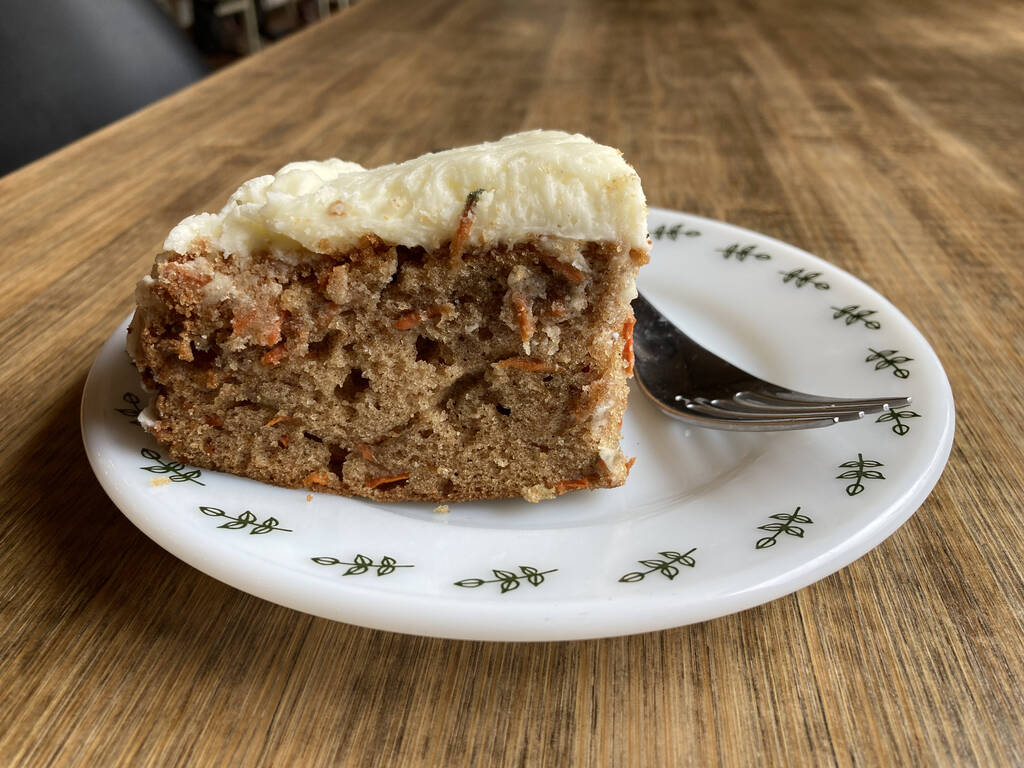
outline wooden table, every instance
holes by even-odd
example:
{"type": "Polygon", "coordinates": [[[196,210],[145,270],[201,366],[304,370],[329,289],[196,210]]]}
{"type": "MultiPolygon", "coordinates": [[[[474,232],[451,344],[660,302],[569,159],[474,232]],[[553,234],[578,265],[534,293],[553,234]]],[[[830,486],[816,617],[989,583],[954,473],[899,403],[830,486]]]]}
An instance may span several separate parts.
{"type": "Polygon", "coordinates": [[[385,765],[389,766],[1018,765],[1024,763],[1024,541],[1022,480],[1024,293],[1024,7],[1019,2],[703,2],[369,0],[0,181],[0,310],[2,422],[0,557],[0,765],[385,765]],[[131,290],[170,227],[191,211],[217,209],[240,181],[295,159],[335,155],[373,165],[538,126],[580,131],[621,148],[642,175],[650,203],[726,220],[793,242],[862,277],[901,307],[931,341],[948,371],[959,407],[958,433],[946,474],[921,510],[885,544],[841,572],[772,604],[697,626],[604,641],[515,645],[423,639],[332,623],[252,598],[191,569],[148,541],[109,501],[88,468],[79,433],[78,406],[85,374],[101,343],[131,309],[131,290]]]}

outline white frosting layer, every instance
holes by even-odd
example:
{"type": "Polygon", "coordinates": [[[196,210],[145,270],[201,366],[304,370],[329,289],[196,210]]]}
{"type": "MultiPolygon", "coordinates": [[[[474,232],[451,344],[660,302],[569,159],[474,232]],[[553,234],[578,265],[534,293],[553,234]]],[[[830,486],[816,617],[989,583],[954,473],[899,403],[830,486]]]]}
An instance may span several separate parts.
{"type": "Polygon", "coordinates": [[[297,244],[314,251],[343,251],[355,245],[360,237],[371,232],[389,243],[435,249],[452,238],[470,193],[481,188],[468,244],[513,242],[531,235],[550,235],[587,240],[623,241],[630,247],[647,249],[646,204],[639,177],[615,149],[598,144],[586,137],[553,131],[533,131],[509,136],[498,141],[429,154],[404,162],[367,170],[356,164],[334,159],[318,162],[298,162],[285,165],[277,174],[258,177],[243,184],[219,213],[189,216],[170,232],[164,249],[186,254],[198,239],[219,250],[244,255],[260,250],[290,250],[297,244]]]}

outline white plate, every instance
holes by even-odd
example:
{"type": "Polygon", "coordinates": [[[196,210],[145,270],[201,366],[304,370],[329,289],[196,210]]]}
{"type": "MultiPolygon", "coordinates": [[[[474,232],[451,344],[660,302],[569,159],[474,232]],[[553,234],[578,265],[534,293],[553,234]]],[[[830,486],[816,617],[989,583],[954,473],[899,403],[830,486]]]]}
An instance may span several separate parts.
{"type": "Polygon", "coordinates": [[[819,430],[778,433],[731,433],[691,429],[663,417],[634,389],[624,426],[624,450],[638,459],[624,488],[574,493],[535,505],[514,501],[455,504],[447,515],[435,514],[431,504],[382,504],[274,487],[220,473],[175,466],[132,417],[143,392],[124,352],[124,326],[104,345],[90,373],[83,396],[82,427],[87,454],[105,490],[131,521],[164,548],[205,573],[254,595],[323,617],[396,632],[484,640],[561,640],[631,634],[697,622],[758,605],[801,588],[843,567],[885,539],[917,509],[937,481],[951,449],[955,412],[947,377],[929,344],[898,310],[865,284],[811,254],[747,230],[671,211],[651,210],[649,227],[655,243],[651,263],[641,271],[640,288],[659,308],[698,340],[753,373],[803,391],[841,396],[913,395],[913,404],[898,414],[819,430]]]}

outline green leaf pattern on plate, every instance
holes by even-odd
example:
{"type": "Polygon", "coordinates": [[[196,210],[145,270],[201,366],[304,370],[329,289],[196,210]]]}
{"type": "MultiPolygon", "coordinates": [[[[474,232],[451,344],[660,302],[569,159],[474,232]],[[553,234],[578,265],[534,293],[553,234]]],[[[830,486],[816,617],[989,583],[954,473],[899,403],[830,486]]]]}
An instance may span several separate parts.
{"type": "Polygon", "coordinates": [[[808,516],[799,514],[801,507],[797,506],[793,513],[784,513],[774,514],[769,517],[777,522],[758,526],[759,530],[769,531],[773,535],[759,538],[755,545],[755,549],[764,549],[774,547],[780,534],[803,538],[805,530],[802,525],[813,524],[813,520],[808,516]]]}
{"type": "Polygon", "coordinates": [[[835,477],[838,479],[851,479],[855,481],[845,487],[846,493],[850,496],[859,495],[865,488],[863,483],[864,479],[881,480],[885,479],[884,475],[875,468],[885,466],[880,461],[864,459],[862,454],[858,452],[857,459],[842,463],[838,466],[848,470],[835,477]]]}
{"type": "Polygon", "coordinates": [[[492,574],[496,577],[492,579],[468,578],[454,582],[455,586],[466,588],[476,588],[488,584],[495,583],[500,584],[500,593],[504,594],[518,589],[523,580],[536,588],[545,582],[545,575],[555,572],[559,569],[551,569],[542,571],[532,566],[519,565],[520,574],[509,570],[493,569],[492,574]]]}
{"type": "Polygon", "coordinates": [[[901,365],[914,359],[905,355],[900,355],[896,349],[877,350],[869,347],[868,350],[871,354],[865,358],[865,362],[875,362],[874,370],[884,370],[892,367],[892,374],[898,378],[905,379],[911,375],[908,369],[901,367],[901,365]]]}
{"type": "Polygon", "coordinates": [[[687,237],[696,237],[701,235],[700,231],[692,229],[687,229],[682,223],[678,223],[668,228],[663,224],[650,233],[652,238],[659,240],[667,238],[673,241],[677,240],[680,235],[687,237]]]}
{"type": "Polygon", "coordinates": [[[646,566],[647,570],[630,572],[623,575],[618,581],[624,583],[633,583],[641,581],[648,575],[657,572],[671,581],[680,573],[680,566],[695,567],[695,560],[691,555],[697,548],[692,548],[684,553],[673,551],[662,551],[658,553],[663,559],[653,558],[636,561],[641,565],[646,566]]]}
{"type": "Polygon", "coordinates": [[[772,258],[770,254],[759,250],[757,246],[753,244],[742,246],[738,243],[734,243],[724,248],[717,249],[716,252],[721,253],[726,261],[733,257],[741,263],[750,257],[759,261],[766,261],[772,258]]]}
{"type": "Polygon", "coordinates": [[[892,431],[899,436],[905,436],[912,428],[908,425],[903,423],[904,419],[920,418],[921,414],[909,409],[905,409],[901,410],[895,409],[882,414],[876,421],[876,423],[893,422],[892,431]]]}
{"type": "Polygon", "coordinates": [[[252,528],[247,532],[251,535],[259,535],[277,531],[292,532],[292,529],[282,528],[277,518],[271,516],[261,521],[252,512],[247,510],[235,517],[228,514],[223,510],[216,507],[200,506],[199,510],[205,515],[212,517],[224,518],[228,521],[216,527],[223,529],[238,530],[252,528]]]}
{"type": "Polygon", "coordinates": [[[847,326],[860,322],[867,328],[871,330],[880,330],[881,324],[878,320],[869,319],[871,315],[876,314],[876,310],[861,309],[860,305],[855,304],[842,307],[830,306],[833,311],[832,319],[838,319],[842,318],[847,326]]]}
{"type": "Polygon", "coordinates": [[[413,564],[399,564],[395,558],[386,555],[381,557],[380,562],[376,562],[370,557],[357,553],[350,562],[329,556],[324,556],[309,558],[314,562],[322,566],[344,565],[349,566],[341,575],[348,576],[365,574],[373,569],[377,577],[389,575],[400,568],[414,568],[413,564]]]}
{"type": "Polygon", "coordinates": [[[138,418],[142,411],[140,398],[132,392],[128,391],[123,394],[122,399],[128,406],[124,408],[115,408],[114,410],[119,413],[130,418],[130,424],[141,426],[138,418]]]}
{"type": "Polygon", "coordinates": [[[168,475],[171,483],[190,482],[204,486],[197,478],[201,476],[201,470],[195,469],[186,471],[186,465],[179,462],[165,462],[157,451],[145,448],[140,451],[143,457],[157,463],[139,468],[143,470],[155,474],[168,475]]]}
{"type": "Polygon", "coordinates": [[[779,274],[783,275],[782,283],[791,283],[797,288],[801,288],[808,284],[812,284],[816,290],[830,290],[829,283],[817,279],[822,276],[822,272],[805,271],[804,267],[788,271],[780,270],[779,274]]]}

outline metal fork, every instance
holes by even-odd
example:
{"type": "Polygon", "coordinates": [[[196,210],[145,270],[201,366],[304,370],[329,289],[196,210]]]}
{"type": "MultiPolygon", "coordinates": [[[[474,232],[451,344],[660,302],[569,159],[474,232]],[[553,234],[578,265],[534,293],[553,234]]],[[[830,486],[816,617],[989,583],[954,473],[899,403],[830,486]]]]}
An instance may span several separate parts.
{"type": "Polygon", "coordinates": [[[867,398],[830,398],[798,392],[760,379],[723,360],[695,342],[674,325],[640,294],[633,303],[636,320],[634,334],[635,375],[641,389],[663,412],[687,423],[715,429],[745,431],[769,431],[817,428],[862,418],[865,414],[882,412],[910,404],[911,397],[867,398]]]}

